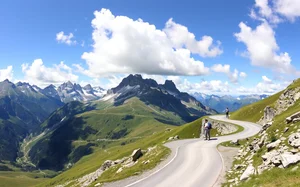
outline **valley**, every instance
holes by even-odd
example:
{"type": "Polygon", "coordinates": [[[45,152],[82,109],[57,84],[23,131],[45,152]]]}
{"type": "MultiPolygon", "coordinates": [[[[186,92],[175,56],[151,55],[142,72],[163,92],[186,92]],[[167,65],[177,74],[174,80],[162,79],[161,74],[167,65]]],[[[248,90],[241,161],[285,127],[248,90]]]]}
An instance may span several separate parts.
{"type": "MultiPolygon", "coordinates": [[[[199,138],[204,110],[209,114],[215,114],[213,110],[199,103],[190,96],[180,93],[171,82],[166,83],[167,87],[161,86],[137,76],[130,75],[121,82],[119,86],[111,90],[101,99],[87,102],[71,101],[54,111],[35,131],[28,135],[20,142],[19,155],[15,162],[2,161],[1,167],[6,168],[2,173],[4,182],[14,184],[14,177],[22,177],[17,182],[23,182],[29,186],[33,183],[43,186],[92,186],[122,179],[141,174],[142,171],[151,171],[171,154],[170,149],[164,146],[169,141],[180,139],[199,138]],[[116,160],[129,159],[132,151],[138,149],[146,151],[137,163],[126,161],[127,165],[121,166],[117,165],[107,169],[102,170],[103,164],[109,160],[116,160]],[[156,98],[160,98],[159,102],[153,100],[152,94],[157,94],[156,98]],[[153,86],[162,87],[154,90],[153,86]],[[147,151],[154,149],[152,153],[147,151]],[[178,104],[181,99],[182,105],[178,104]],[[166,98],[170,102],[165,102],[166,98]]],[[[267,112],[255,112],[264,110],[268,105],[275,106],[274,104],[285,91],[274,95],[250,105],[246,106],[231,114],[230,119],[246,120],[263,124],[267,122],[263,119],[267,112]]],[[[228,140],[231,136],[235,138],[236,134],[220,137],[227,134],[247,132],[240,127],[230,128],[220,122],[213,121],[212,136],[219,137],[217,142],[212,141],[212,148],[222,141],[228,140]]],[[[287,89],[298,88],[297,81],[287,89]]],[[[150,185],[157,180],[150,180],[150,185]]],[[[192,139],[191,143],[200,140],[192,139]]],[[[240,134],[241,142],[245,142],[240,134]]],[[[287,114],[291,115],[290,108],[287,114]]],[[[230,125],[238,122],[232,121],[230,125]]],[[[249,142],[254,138],[250,138],[249,142]]]]}

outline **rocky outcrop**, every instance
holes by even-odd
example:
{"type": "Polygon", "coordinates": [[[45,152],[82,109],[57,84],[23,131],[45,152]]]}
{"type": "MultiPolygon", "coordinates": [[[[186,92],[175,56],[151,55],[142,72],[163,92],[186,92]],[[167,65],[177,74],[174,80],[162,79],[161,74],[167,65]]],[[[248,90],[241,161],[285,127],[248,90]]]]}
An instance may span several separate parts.
{"type": "Polygon", "coordinates": [[[286,121],[287,123],[300,121],[300,112],[298,112],[286,118],[286,121]]]}
{"type": "Polygon", "coordinates": [[[243,173],[240,178],[241,181],[244,180],[248,179],[251,175],[253,175],[256,173],[255,169],[252,164],[250,164],[243,173]]]}
{"type": "Polygon", "coordinates": [[[138,160],[138,158],[140,158],[143,154],[141,149],[140,148],[135,150],[134,150],[131,156],[132,157],[132,161],[134,162],[138,160]]]}
{"type": "Polygon", "coordinates": [[[269,151],[277,147],[278,147],[281,142],[281,140],[277,140],[277,141],[270,143],[267,145],[266,146],[268,150],[269,151]]]}
{"type": "Polygon", "coordinates": [[[299,148],[300,146],[300,132],[296,132],[298,133],[294,133],[290,135],[288,139],[288,143],[293,147],[295,148],[299,148]]]}
{"type": "Polygon", "coordinates": [[[286,110],[289,107],[294,105],[296,101],[300,98],[300,87],[293,89],[286,89],[280,96],[275,105],[276,110],[277,110],[276,114],[279,114],[286,110]]]}
{"type": "Polygon", "coordinates": [[[276,114],[276,110],[273,108],[269,106],[267,106],[264,110],[264,120],[263,118],[264,122],[268,122],[272,121],[276,114]]]}
{"type": "Polygon", "coordinates": [[[295,164],[299,162],[300,160],[300,154],[292,155],[294,154],[287,152],[289,153],[285,153],[281,155],[281,161],[284,168],[285,166],[285,168],[292,164],[295,164]]]}

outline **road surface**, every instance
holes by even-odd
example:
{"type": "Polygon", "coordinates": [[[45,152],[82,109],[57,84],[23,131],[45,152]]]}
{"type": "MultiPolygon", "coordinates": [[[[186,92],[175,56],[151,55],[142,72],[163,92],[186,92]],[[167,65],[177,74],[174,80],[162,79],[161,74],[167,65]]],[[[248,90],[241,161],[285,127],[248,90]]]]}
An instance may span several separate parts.
{"type": "Polygon", "coordinates": [[[216,147],[219,143],[231,140],[244,138],[253,136],[259,132],[262,126],[253,123],[226,119],[225,116],[210,116],[212,119],[230,122],[244,127],[244,131],[236,134],[214,138],[210,141],[206,141],[199,139],[193,139],[174,141],[165,145],[173,151],[171,160],[162,167],[152,172],[140,179],[135,179],[135,181],[125,179],[107,186],[137,187],[210,187],[215,186],[219,176],[223,168],[223,160],[216,147]]]}

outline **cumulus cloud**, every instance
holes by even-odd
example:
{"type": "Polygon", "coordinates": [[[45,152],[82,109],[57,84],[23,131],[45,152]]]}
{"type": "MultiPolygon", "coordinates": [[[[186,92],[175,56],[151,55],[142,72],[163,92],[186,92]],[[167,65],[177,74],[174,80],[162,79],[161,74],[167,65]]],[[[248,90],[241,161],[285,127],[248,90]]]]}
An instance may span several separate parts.
{"type": "Polygon", "coordinates": [[[73,82],[77,82],[78,78],[78,76],[72,73],[72,69],[63,62],[61,62],[58,64],[54,64],[53,67],[46,67],[43,62],[42,59],[37,59],[32,62],[32,64],[22,64],[22,70],[25,76],[25,81],[42,87],[52,84],[56,85],[61,84],[64,82],[70,81],[73,82]]]}
{"type": "Polygon", "coordinates": [[[240,32],[234,34],[238,41],[242,42],[246,45],[248,57],[251,61],[252,65],[261,67],[270,68],[275,71],[281,73],[291,73],[296,71],[291,64],[291,58],[287,52],[282,53],[281,51],[279,54],[279,47],[277,44],[275,37],[275,33],[271,27],[267,22],[264,22],[255,28],[254,30],[250,27],[245,24],[242,21],[239,25],[240,29],[240,32]]]}
{"type": "Polygon", "coordinates": [[[8,67],[4,69],[0,69],[0,81],[2,81],[6,79],[10,80],[11,82],[13,78],[13,68],[12,66],[8,66],[8,67]]]}
{"type": "Polygon", "coordinates": [[[268,84],[272,83],[272,80],[270,79],[266,76],[262,76],[263,82],[263,83],[267,83],[268,84]]]}
{"type": "Polygon", "coordinates": [[[69,45],[76,45],[77,43],[77,41],[75,40],[73,40],[74,35],[72,34],[74,33],[69,33],[69,35],[63,33],[65,32],[62,31],[56,34],[56,41],[59,43],[63,43],[69,45]]]}
{"type": "Polygon", "coordinates": [[[194,54],[198,54],[203,57],[214,57],[219,55],[223,53],[222,49],[220,49],[220,41],[217,41],[217,44],[213,45],[213,38],[209,36],[203,36],[201,40],[197,41],[194,34],[189,32],[187,27],[184,26],[180,24],[175,23],[172,18],[167,21],[165,28],[163,30],[176,48],[181,48],[185,46],[188,49],[194,54]]]}
{"type": "Polygon", "coordinates": [[[242,78],[246,78],[247,76],[248,75],[244,72],[240,72],[240,77],[242,78]]]}
{"type": "Polygon", "coordinates": [[[239,77],[244,78],[246,77],[246,73],[242,72],[241,71],[239,75],[239,71],[236,69],[235,68],[233,72],[230,71],[230,65],[226,64],[224,65],[220,64],[216,64],[211,67],[212,71],[220,73],[223,73],[227,75],[230,81],[230,82],[235,83],[237,83],[239,78],[239,77]]]}
{"type": "Polygon", "coordinates": [[[266,20],[271,23],[276,24],[282,22],[286,20],[293,21],[300,16],[300,1],[298,0],[255,0],[255,4],[253,8],[252,7],[250,15],[253,19],[262,20],[266,20]]]}
{"type": "Polygon", "coordinates": [[[293,21],[297,18],[300,17],[300,1],[298,0],[276,0],[275,3],[275,7],[274,5],[276,12],[277,12],[282,15],[289,19],[289,20],[293,21]]]}
{"type": "Polygon", "coordinates": [[[93,32],[92,37],[94,42],[93,47],[93,51],[83,53],[82,57],[87,63],[88,69],[81,68],[81,72],[90,76],[97,77],[110,74],[138,73],[156,75],[205,75],[209,73],[209,68],[205,67],[203,62],[194,59],[191,55],[196,54],[205,57],[213,57],[221,54],[220,42],[214,43],[210,36],[203,36],[201,40],[196,40],[195,36],[184,26],[176,23],[171,19],[167,21],[165,28],[161,30],[156,28],[155,25],[150,24],[140,19],[134,20],[125,16],[114,16],[109,9],[101,9],[103,10],[94,12],[95,17],[92,21],[93,32]]]}
{"type": "Polygon", "coordinates": [[[278,82],[276,83],[274,82],[266,76],[262,76],[262,81],[258,83],[253,87],[248,88],[242,87],[242,86],[236,89],[237,91],[237,93],[246,94],[268,94],[270,95],[278,92],[286,88],[287,85],[291,83],[289,82],[278,82]]]}

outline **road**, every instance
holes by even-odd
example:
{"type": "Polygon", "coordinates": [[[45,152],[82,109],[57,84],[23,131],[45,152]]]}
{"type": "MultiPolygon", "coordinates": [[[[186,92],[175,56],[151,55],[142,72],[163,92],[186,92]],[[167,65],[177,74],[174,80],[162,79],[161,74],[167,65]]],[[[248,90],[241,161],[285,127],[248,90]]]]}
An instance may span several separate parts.
{"type": "Polygon", "coordinates": [[[239,125],[244,127],[244,131],[236,134],[213,138],[209,141],[205,141],[200,139],[193,139],[174,141],[165,145],[170,148],[174,154],[172,154],[172,159],[161,168],[152,172],[140,179],[136,179],[135,181],[129,180],[125,180],[118,184],[112,186],[135,187],[209,187],[216,186],[216,182],[223,168],[223,160],[216,147],[220,143],[231,140],[244,138],[252,136],[260,132],[261,126],[253,123],[226,119],[225,116],[211,116],[212,119],[225,121],[239,125]]]}

